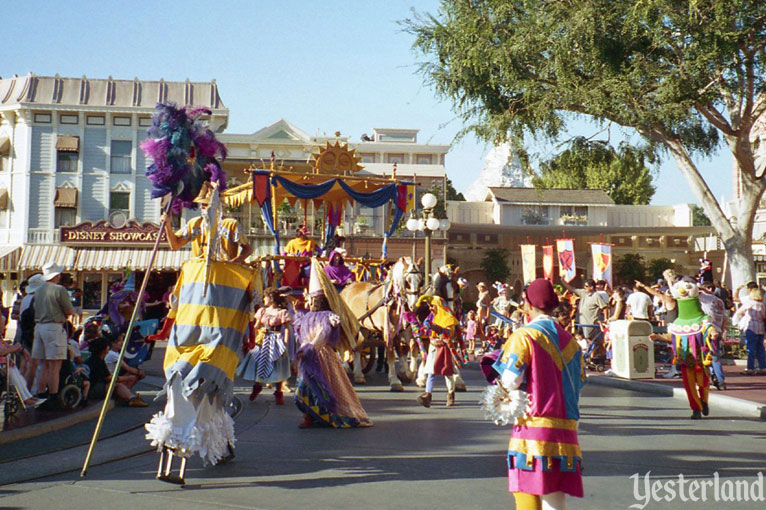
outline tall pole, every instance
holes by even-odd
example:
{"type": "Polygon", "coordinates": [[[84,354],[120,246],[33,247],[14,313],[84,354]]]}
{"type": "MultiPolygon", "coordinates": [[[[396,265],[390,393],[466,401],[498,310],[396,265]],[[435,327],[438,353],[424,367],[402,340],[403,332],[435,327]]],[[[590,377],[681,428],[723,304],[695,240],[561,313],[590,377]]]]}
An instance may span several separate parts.
{"type": "Polygon", "coordinates": [[[425,259],[426,287],[430,286],[431,282],[432,275],[431,266],[431,237],[432,233],[430,229],[426,227],[424,230],[425,238],[425,259]]]}

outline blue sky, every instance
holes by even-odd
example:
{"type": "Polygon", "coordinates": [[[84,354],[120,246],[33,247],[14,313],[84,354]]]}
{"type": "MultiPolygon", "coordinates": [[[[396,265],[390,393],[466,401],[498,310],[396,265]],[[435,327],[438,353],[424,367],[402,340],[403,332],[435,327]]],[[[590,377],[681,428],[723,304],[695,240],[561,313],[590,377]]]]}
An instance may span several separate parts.
{"type": "MultiPolygon", "coordinates": [[[[340,131],[355,140],[375,127],[419,129],[420,143],[450,144],[462,125],[447,103],[438,100],[416,72],[419,57],[411,49],[412,39],[396,22],[411,15],[411,8],[434,12],[439,2],[431,0],[315,1],[223,1],[215,2],[79,1],[55,2],[28,0],[8,7],[0,36],[1,47],[6,50],[0,60],[0,77],[31,72],[41,75],[83,76],[175,81],[216,79],[223,101],[230,109],[229,133],[251,133],[283,118],[310,134],[340,131]]],[[[447,158],[447,173],[459,190],[464,191],[480,172],[489,147],[470,137],[454,144],[447,158]]],[[[668,161],[659,170],[654,204],[697,202],[672,161],[668,161]]],[[[725,148],[719,156],[699,164],[715,195],[731,197],[731,159],[725,148]]],[[[580,123],[570,131],[589,136],[599,129],[580,123]]]]}

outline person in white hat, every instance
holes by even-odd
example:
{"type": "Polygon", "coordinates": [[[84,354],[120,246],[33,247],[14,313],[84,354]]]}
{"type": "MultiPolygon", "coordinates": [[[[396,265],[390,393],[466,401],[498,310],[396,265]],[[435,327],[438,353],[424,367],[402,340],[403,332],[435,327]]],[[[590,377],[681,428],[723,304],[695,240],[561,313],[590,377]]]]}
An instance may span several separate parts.
{"type": "Polygon", "coordinates": [[[67,289],[58,283],[65,268],[53,262],[49,262],[43,266],[43,277],[45,281],[36,291],[34,301],[35,320],[36,324],[32,352],[32,357],[42,361],[42,369],[38,383],[38,392],[44,398],[49,398],[49,402],[54,402],[49,408],[55,409],[59,387],[59,373],[62,363],[67,357],[68,339],[64,324],[73,313],[73,309],[67,289]]]}

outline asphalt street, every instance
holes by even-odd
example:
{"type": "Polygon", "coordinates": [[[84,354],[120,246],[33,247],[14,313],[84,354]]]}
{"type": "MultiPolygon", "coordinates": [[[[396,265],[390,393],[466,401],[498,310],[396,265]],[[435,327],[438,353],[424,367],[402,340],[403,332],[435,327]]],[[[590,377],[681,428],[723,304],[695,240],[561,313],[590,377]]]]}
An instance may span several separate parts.
{"type": "MultiPolygon", "coordinates": [[[[145,441],[133,409],[119,408],[108,415],[110,436],[99,443],[88,478],[78,478],[86,447],[73,441],[71,447],[51,453],[17,452],[0,466],[0,507],[11,509],[120,509],[153,508],[350,509],[513,508],[513,498],[506,490],[506,450],[509,430],[484,421],[477,403],[483,385],[476,367],[464,371],[469,393],[459,393],[456,407],[444,408],[445,388],[437,384],[433,408],[425,409],[414,401],[419,389],[409,385],[405,393],[390,393],[381,375],[372,376],[369,386],[356,387],[375,427],[349,430],[297,429],[301,416],[294,405],[275,406],[271,395],[264,392],[254,404],[247,401],[248,386],[240,386],[247,406],[237,420],[237,457],[228,465],[204,467],[198,457],[191,461],[184,489],[154,480],[158,458],[145,441]]],[[[651,471],[651,480],[674,481],[681,473],[685,479],[712,480],[717,471],[720,480],[755,482],[758,471],[765,471],[765,422],[745,419],[713,406],[710,418],[691,422],[685,400],[588,384],[581,402],[580,439],[585,459],[585,499],[569,499],[570,509],[640,508],[645,502],[644,475],[651,471]]],[[[682,501],[678,495],[668,501],[650,502],[643,508],[761,508],[766,502],[713,502],[712,490],[706,502],[682,501]]],[[[70,429],[72,437],[85,437],[93,422],[70,429]]],[[[143,414],[160,408],[158,402],[143,414]]],[[[657,496],[670,496],[661,490],[657,496]]]]}

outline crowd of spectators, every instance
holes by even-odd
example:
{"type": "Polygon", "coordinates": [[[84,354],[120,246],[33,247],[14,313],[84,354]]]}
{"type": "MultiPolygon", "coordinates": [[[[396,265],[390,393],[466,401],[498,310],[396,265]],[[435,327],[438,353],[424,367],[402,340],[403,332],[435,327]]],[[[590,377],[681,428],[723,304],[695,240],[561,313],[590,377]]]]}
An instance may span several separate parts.
{"type": "Polygon", "coordinates": [[[124,361],[117,367],[117,360],[125,338],[125,332],[116,327],[108,318],[82,323],[82,292],[61,266],[51,262],[45,265],[42,273],[33,275],[19,285],[18,292],[9,312],[9,321],[14,327],[6,328],[4,315],[0,314],[2,321],[0,325],[5,341],[0,343],[0,356],[7,356],[5,366],[12,385],[16,388],[26,407],[49,411],[56,411],[69,408],[68,401],[60,392],[63,384],[75,384],[79,389],[81,397],[78,405],[85,407],[90,400],[104,399],[111,377],[117,377],[113,398],[131,407],[144,407],[149,405],[132,391],[133,386],[146,375],[140,368],[131,366],[124,361]],[[14,338],[6,338],[7,333],[14,338]]]}

